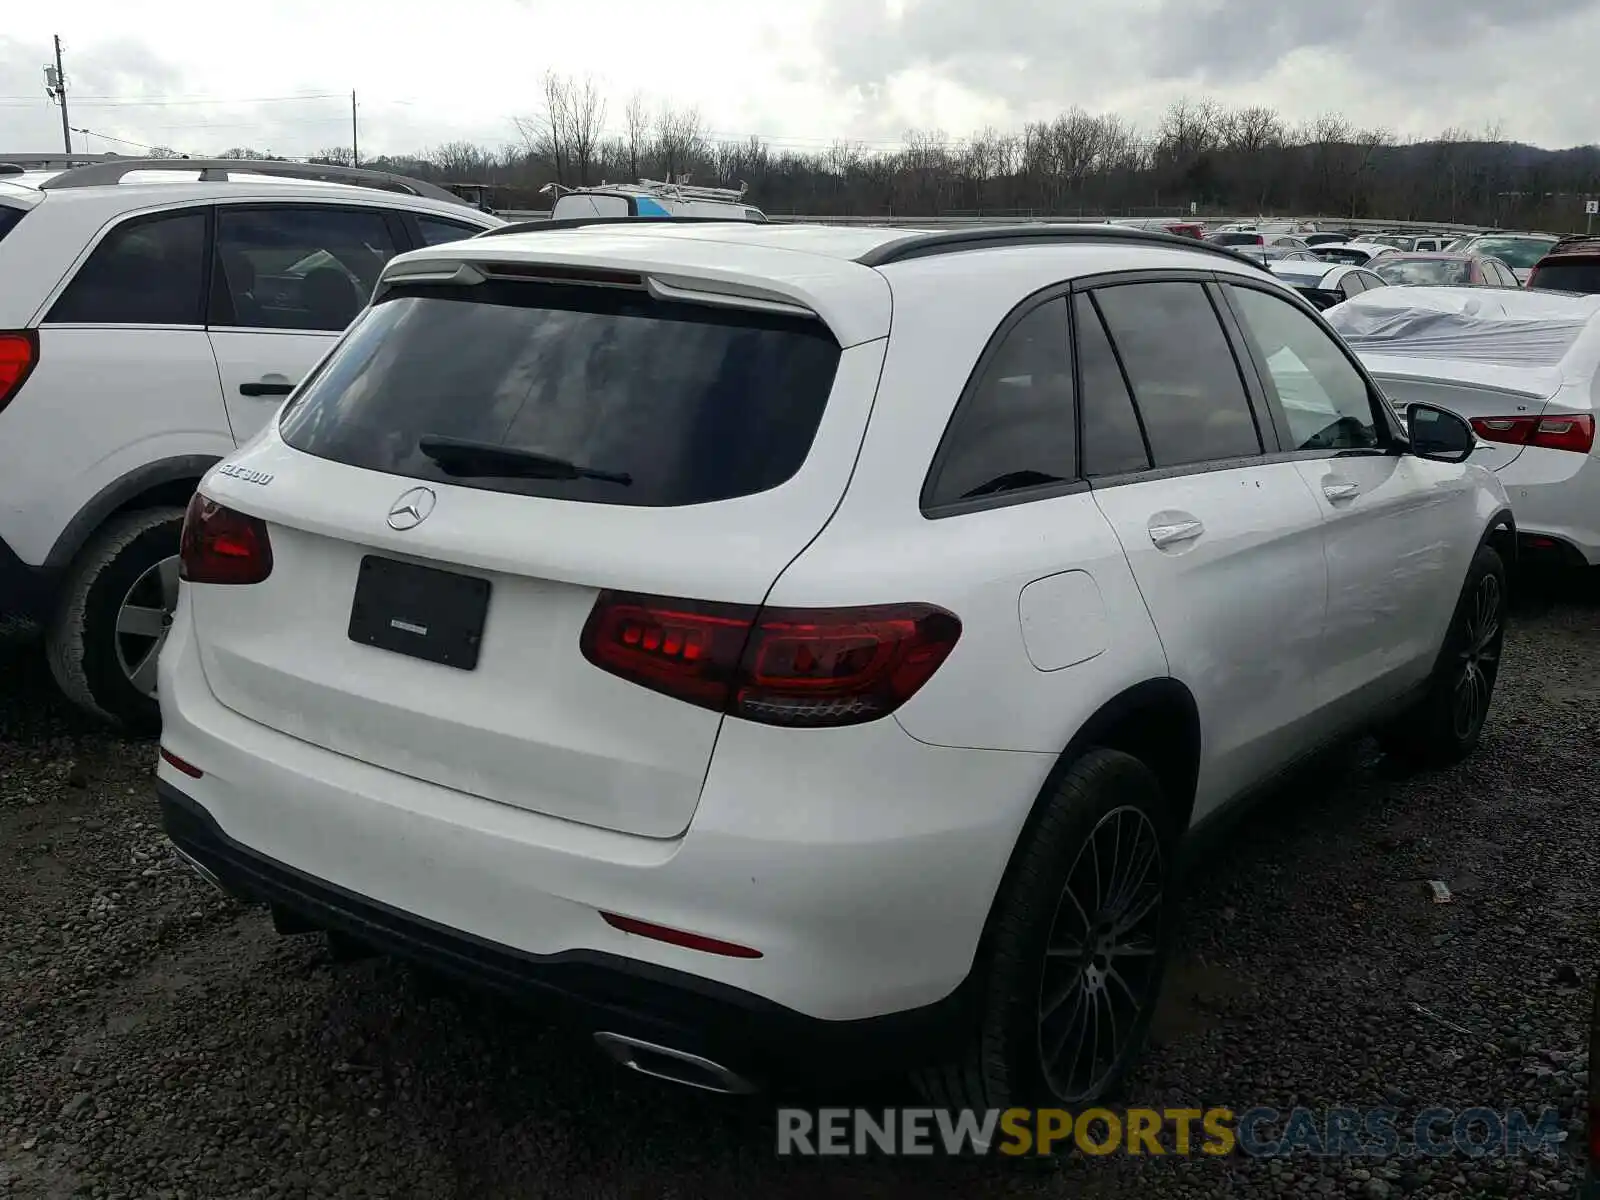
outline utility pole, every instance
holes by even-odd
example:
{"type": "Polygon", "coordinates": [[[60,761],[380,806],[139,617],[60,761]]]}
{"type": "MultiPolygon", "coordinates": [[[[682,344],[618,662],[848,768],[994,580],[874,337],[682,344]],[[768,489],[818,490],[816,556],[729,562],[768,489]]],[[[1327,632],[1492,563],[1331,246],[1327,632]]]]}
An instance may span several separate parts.
{"type": "Polygon", "coordinates": [[[61,121],[65,153],[70,154],[72,149],[68,109],[66,95],[67,89],[62,64],[62,49],[60,35],[54,35],[55,62],[54,67],[47,65],[44,70],[47,96],[58,103],[61,111],[61,121]]]}
{"type": "Polygon", "coordinates": [[[359,153],[356,92],[352,88],[351,95],[352,148],[352,166],[359,166],[359,153]]]}

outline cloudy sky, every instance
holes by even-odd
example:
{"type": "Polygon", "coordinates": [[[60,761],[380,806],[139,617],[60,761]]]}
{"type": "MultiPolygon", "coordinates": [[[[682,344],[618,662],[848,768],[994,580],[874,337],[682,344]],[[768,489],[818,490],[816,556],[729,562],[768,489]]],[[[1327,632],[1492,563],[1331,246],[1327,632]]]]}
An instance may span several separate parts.
{"type": "Polygon", "coordinates": [[[1382,125],[1404,136],[1497,124],[1506,136],[1554,147],[1600,140],[1593,112],[1593,61],[1600,44],[1600,0],[1534,0],[1527,8],[1485,0],[1356,0],[1314,5],[1293,0],[549,0],[261,0],[243,9],[194,0],[56,0],[48,5],[14,0],[0,29],[0,152],[59,149],[59,113],[43,95],[42,69],[54,34],[63,37],[70,107],[75,149],[136,151],[145,143],[210,154],[240,144],[294,157],[349,143],[349,90],[358,91],[362,153],[405,152],[463,138],[496,147],[515,139],[512,117],[538,115],[538,78],[546,68],[595,78],[608,90],[613,127],[630,92],[699,110],[714,137],[766,136],[779,146],[821,149],[839,137],[888,147],[910,126],[963,135],[988,124],[1003,129],[1077,105],[1152,125],[1165,105],[1179,96],[1273,106],[1297,122],[1334,108],[1361,125],[1382,125]]]}

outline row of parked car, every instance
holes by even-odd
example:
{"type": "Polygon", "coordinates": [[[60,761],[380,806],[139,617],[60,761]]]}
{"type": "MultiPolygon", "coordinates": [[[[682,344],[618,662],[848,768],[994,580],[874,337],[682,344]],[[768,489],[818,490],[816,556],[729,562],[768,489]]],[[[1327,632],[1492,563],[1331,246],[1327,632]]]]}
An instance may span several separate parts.
{"type": "Polygon", "coordinates": [[[1193,837],[1333,741],[1371,729],[1398,763],[1431,767],[1472,753],[1488,715],[1502,649],[1508,567],[1522,548],[1563,540],[1583,562],[1600,558],[1591,504],[1556,503],[1591,483],[1600,299],[1512,289],[1395,287],[1368,289],[1322,312],[1263,264],[1199,239],[1105,225],[928,230],[618,215],[506,224],[419,182],[350,169],[169,161],[0,178],[0,551],[0,599],[27,598],[50,624],[49,651],[69,692],[134,724],[159,705],[158,799],[171,843],[207,880],[271,911],[283,932],[325,931],[480,981],[562,1001],[606,1052],[632,1069],[710,1091],[743,1092],[795,1073],[911,1070],[935,1105],[978,1108],[1087,1103],[1109,1091],[1137,1057],[1156,1001],[1193,837]]]}
{"type": "Polygon", "coordinates": [[[1387,283],[1504,287],[1526,286],[1545,290],[1587,293],[1600,292],[1600,238],[1583,235],[1560,237],[1551,234],[1502,232],[1471,234],[1328,230],[1297,222],[1236,223],[1209,229],[1194,221],[1167,220],[1128,222],[1221,244],[1263,263],[1294,262],[1369,268],[1387,283]]]}

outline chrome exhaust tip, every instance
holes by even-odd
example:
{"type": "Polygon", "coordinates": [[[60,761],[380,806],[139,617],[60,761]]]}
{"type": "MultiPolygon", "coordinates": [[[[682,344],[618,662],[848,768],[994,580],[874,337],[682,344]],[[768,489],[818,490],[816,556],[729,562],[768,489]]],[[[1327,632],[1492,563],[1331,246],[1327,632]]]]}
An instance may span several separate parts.
{"type": "Polygon", "coordinates": [[[175,854],[203,880],[225,895],[232,897],[233,893],[220,879],[216,874],[175,843],[170,843],[175,854]]]}
{"type": "Polygon", "coordinates": [[[595,1032],[595,1041],[606,1054],[625,1067],[645,1075],[701,1090],[723,1094],[751,1094],[759,1089],[732,1070],[703,1057],[614,1032],[595,1032]]]}

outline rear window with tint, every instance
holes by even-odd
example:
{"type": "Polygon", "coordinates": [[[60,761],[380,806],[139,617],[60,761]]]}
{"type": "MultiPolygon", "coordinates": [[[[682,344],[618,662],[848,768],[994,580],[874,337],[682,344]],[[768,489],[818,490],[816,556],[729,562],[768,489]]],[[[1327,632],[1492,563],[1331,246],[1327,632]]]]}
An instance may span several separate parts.
{"type": "Polygon", "coordinates": [[[589,502],[639,506],[679,506],[736,498],[772,489],[793,476],[807,457],[831,389],[841,348],[817,320],[659,302],[629,290],[492,282],[469,289],[418,288],[378,303],[364,314],[285,414],[279,427],[287,444],[311,455],[409,478],[589,502]],[[631,476],[627,484],[607,480],[451,476],[420,450],[419,440],[430,435],[479,442],[561,459],[586,469],[631,476]]]}
{"type": "Polygon", "coordinates": [[[17,225],[28,210],[0,205],[0,239],[2,239],[17,225]]]}
{"type": "Polygon", "coordinates": [[[1584,258],[1565,261],[1558,259],[1548,260],[1538,267],[1528,285],[1531,288],[1591,294],[1600,293],[1600,258],[1584,258]]]}
{"type": "Polygon", "coordinates": [[[1212,242],[1217,245],[1228,246],[1250,246],[1263,244],[1263,236],[1257,233],[1220,233],[1212,236],[1212,242]]]}
{"type": "Polygon", "coordinates": [[[1318,258],[1326,262],[1343,265],[1366,266],[1373,256],[1369,252],[1355,249],[1337,249],[1326,246],[1316,247],[1316,254],[1318,258]]]}
{"type": "Polygon", "coordinates": [[[1481,256],[1498,258],[1514,269],[1532,268],[1556,243],[1555,239],[1543,239],[1508,237],[1482,237],[1472,241],[1469,246],[1470,252],[1481,256]]]}
{"type": "Polygon", "coordinates": [[[1472,282],[1471,263],[1463,259],[1427,259],[1384,256],[1374,262],[1371,269],[1392,285],[1466,285],[1472,282]]]}

